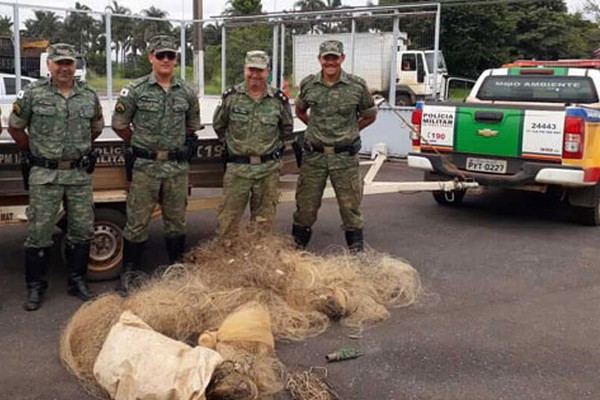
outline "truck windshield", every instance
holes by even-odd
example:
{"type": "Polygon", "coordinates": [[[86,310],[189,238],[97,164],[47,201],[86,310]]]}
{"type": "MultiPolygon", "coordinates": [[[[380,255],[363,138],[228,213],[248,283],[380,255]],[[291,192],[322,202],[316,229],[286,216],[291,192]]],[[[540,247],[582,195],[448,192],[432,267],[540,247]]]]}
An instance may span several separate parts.
{"type": "Polygon", "coordinates": [[[81,69],[85,67],[85,61],[83,57],[78,56],[76,59],[76,69],[81,69]]]}
{"type": "MultiPolygon", "coordinates": [[[[426,51],[425,55],[428,71],[433,74],[434,58],[434,51],[426,51]]],[[[440,50],[438,53],[438,73],[443,73],[447,72],[447,70],[443,54],[440,50]]]]}
{"type": "Polygon", "coordinates": [[[497,100],[527,102],[582,103],[598,103],[598,96],[591,78],[582,76],[528,75],[513,76],[509,75],[503,76],[490,76],[485,79],[478,92],[477,98],[483,100],[497,100]]]}

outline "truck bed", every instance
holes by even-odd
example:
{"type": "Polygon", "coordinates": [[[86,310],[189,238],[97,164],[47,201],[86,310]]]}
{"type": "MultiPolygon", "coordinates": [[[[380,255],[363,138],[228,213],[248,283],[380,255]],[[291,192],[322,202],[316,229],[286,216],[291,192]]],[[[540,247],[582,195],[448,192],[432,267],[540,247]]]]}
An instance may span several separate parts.
{"type": "MultiPolygon", "coordinates": [[[[93,176],[94,191],[126,190],[130,184],[125,179],[124,158],[123,153],[125,148],[123,142],[112,133],[104,132],[93,146],[99,148],[101,152],[93,176]]],[[[24,205],[28,203],[27,193],[24,189],[20,167],[20,153],[15,143],[4,133],[0,138],[0,206],[24,205]]],[[[224,170],[223,162],[221,157],[222,145],[216,137],[202,137],[208,135],[201,135],[198,151],[198,157],[191,162],[189,177],[189,183],[191,188],[214,188],[221,187],[224,170]]],[[[297,170],[293,153],[288,144],[284,152],[284,166],[282,174],[295,173],[297,170]]]]}

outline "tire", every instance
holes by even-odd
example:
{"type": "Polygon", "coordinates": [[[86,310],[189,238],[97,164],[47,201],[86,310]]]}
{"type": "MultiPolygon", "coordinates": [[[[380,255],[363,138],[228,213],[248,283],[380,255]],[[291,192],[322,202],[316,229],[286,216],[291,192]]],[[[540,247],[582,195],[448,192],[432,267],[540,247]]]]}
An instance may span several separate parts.
{"type": "Polygon", "coordinates": [[[572,214],[574,218],[574,222],[588,226],[600,226],[600,183],[598,183],[594,186],[581,189],[570,189],[568,193],[568,202],[571,207],[572,214]]]}
{"type": "Polygon", "coordinates": [[[411,100],[410,96],[406,94],[402,94],[396,93],[395,105],[399,107],[410,107],[414,105],[411,100]]]}
{"type": "Polygon", "coordinates": [[[456,206],[462,203],[463,200],[466,193],[466,191],[462,190],[461,191],[455,190],[457,191],[448,192],[436,191],[432,192],[433,197],[436,202],[440,205],[445,206],[456,206]]]}
{"type": "MultiPolygon", "coordinates": [[[[90,261],[87,272],[87,279],[91,281],[111,280],[117,278],[120,272],[123,254],[123,228],[125,227],[126,217],[124,213],[118,210],[110,208],[97,208],[95,211],[95,219],[94,226],[95,236],[91,244],[90,255],[90,261]]],[[[63,235],[61,246],[62,257],[65,262],[66,235],[63,235]]]]}
{"type": "Polygon", "coordinates": [[[577,207],[573,206],[572,209],[575,218],[574,218],[577,223],[588,226],[600,226],[600,206],[596,204],[596,207],[577,207]]]}
{"type": "MultiPolygon", "coordinates": [[[[87,271],[87,279],[90,281],[98,281],[115,279],[119,276],[122,262],[123,252],[123,231],[126,221],[126,215],[122,212],[118,210],[110,208],[96,208],[94,226],[95,236],[91,244],[90,253],[90,260],[87,271]]],[[[61,246],[61,253],[65,262],[66,235],[63,235],[61,246]]]]}

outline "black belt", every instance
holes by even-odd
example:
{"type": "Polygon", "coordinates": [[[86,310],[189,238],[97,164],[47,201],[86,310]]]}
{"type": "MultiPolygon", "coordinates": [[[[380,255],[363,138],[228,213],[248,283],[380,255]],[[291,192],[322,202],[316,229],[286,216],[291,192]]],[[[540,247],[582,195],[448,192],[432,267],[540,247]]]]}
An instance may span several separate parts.
{"type": "Polygon", "coordinates": [[[29,158],[31,165],[48,169],[57,170],[67,170],[81,168],[86,168],[87,166],[83,165],[83,158],[75,160],[57,160],[40,157],[29,155],[29,158]]]}
{"type": "Polygon", "coordinates": [[[352,155],[356,154],[360,149],[361,145],[360,138],[349,145],[337,146],[330,146],[318,144],[313,144],[307,141],[304,144],[304,149],[308,151],[312,151],[330,155],[346,152],[348,152],[352,155]]]}
{"type": "Polygon", "coordinates": [[[243,164],[247,164],[256,165],[261,164],[268,161],[276,160],[280,159],[280,151],[278,150],[269,154],[258,156],[241,156],[231,155],[227,158],[227,162],[243,164]]]}
{"type": "Polygon", "coordinates": [[[136,157],[153,160],[168,161],[179,161],[180,157],[178,149],[168,150],[150,150],[144,149],[137,147],[132,146],[133,153],[136,157]]]}

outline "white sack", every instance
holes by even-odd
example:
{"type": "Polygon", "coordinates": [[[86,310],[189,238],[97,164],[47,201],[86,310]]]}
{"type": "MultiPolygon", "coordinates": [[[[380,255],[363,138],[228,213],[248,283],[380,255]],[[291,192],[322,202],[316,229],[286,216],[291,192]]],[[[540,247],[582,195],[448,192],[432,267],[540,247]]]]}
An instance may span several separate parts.
{"type": "Polygon", "coordinates": [[[126,310],[110,331],[96,360],[93,371],[98,382],[115,400],[204,400],[204,392],[216,367],[223,361],[218,352],[200,346],[193,348],[181,342],[174,340],[155,331],[138,317],[126,310]]]}

